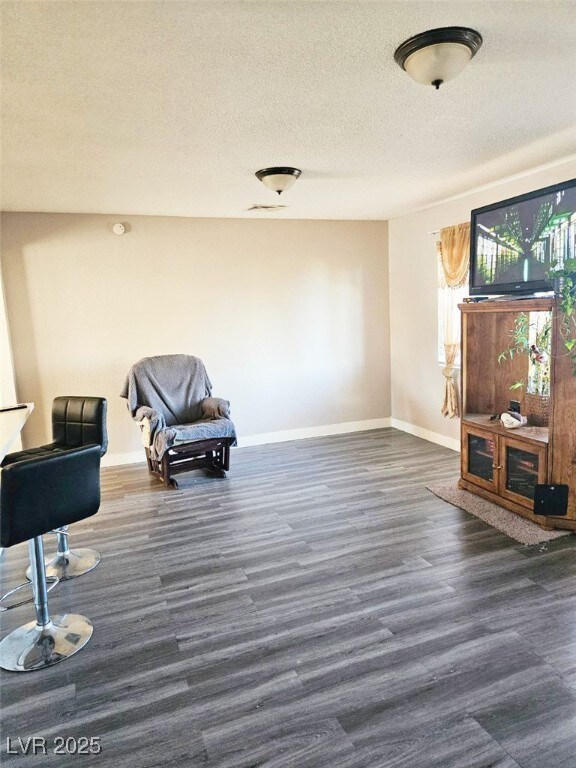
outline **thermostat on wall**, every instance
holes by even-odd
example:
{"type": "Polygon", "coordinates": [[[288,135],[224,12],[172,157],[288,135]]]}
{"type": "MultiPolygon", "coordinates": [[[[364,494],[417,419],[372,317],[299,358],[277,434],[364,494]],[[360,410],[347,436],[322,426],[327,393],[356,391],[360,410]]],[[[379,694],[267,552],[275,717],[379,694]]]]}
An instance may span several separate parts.
{"type": "Polygon", "coordinates": [[[120,235],[124,234],[125,230],[125,226],[121,223],[115,223],[112,228],[113,232],[118,235],[120,235]]]}

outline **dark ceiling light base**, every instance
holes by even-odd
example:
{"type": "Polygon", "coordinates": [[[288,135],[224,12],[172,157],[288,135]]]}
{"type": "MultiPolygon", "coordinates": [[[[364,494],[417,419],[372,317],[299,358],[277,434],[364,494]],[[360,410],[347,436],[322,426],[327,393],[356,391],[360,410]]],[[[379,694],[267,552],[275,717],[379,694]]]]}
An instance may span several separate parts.
{"type": "Polygon", "coordinates": [[[292,186],[301,174],[301,170],[293,167],[272,167],[259,170],[255,173],[256,177],[267,187],[279,195],[284,191],[292,186]]]}
{"type": "Polygon", "coordinates": [[[481,47],[483,40],[481,34],[473,29],[465,27],[444,27],[426,31],[418,34],[403,42],[395,51],[394,58],[398,65],[419,83],[433,85],[437,90],[442,83],[456,76],[481,47]]]}

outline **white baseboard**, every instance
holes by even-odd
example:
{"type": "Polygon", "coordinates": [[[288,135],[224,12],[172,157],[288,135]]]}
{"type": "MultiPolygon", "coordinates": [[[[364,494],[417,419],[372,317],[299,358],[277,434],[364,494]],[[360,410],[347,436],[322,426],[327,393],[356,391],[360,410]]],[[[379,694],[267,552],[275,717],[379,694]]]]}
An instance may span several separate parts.
{"type": "Polygon", "coordinates": [[[460,440],[443,435],[391,417],[390,422],[390,426],[397,429],[458,452],[460,452],[460,440]]]}
{"type": "MultiPolygon", "coordinates": [[[[238,438],[238,448],[319,437],[372,430],[392,427],[458,452],[460,451],[460,441],[393,418],[374,419],[318,426],[251,435],[238,438]]],[[[134,452],[119,454],[106,454],[102,460],[102,466],[114,466],[145,462],[144,449],[134,452]]]]}
{"type": "Polygon", "coordinates": [[[245,447],[310,438],[364,431],[391,427],[390,418],[375,419],[326,425],[267,433],[258,434],[239,438],[239,447],[245,447]]]}
{"type": "MultiPolygon", "coordinates": [[[[295,440],[386,428],[391,427],[390,418],[375,419],[342,423],[259,434],[239,437],[238,442],[238,448],[295,440]]],[[[139,451],[120,454],[106,454],[102,459],[102,466],[116,466],[126,464],[145,462],[144,448],[139,451]]]]}
{"type": "Polygon", "coordinates": [[[117,466],[127,464],[141,463],[146,461],[144,450],[143,447],[141,450],[133,452],[112,454],[108,453],[102,458],[101,463],[103,467],[117,466]]]}

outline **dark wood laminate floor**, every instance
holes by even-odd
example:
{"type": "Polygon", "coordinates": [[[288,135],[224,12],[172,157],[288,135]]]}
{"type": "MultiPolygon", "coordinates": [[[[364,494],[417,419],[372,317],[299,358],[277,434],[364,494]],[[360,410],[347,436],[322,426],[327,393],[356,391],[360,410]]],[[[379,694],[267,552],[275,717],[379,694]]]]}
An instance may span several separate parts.
{"type": "MultiPolygon", "coordinates": [[[[104,499],[99,515],[74,527],[73,546],[94,546],[103,554],[102,564],[90,574],[58,586],[51,596],[52,612],[81,612],[96,625],[92,642],[71,660],[45,671],[23,675],[0,672],[3,723],[1,751],[5,765],[113,768],[256,768],[518,768],[576,768],[576,538],[572,536],[528,549],[426,491],[425,482],[457,475],[458,457],[452,452],[395,430],[377,431],[244,449],[233,452],[231,474],[223,481],[192,473],[176,493],[149,479],[143,464],[109,469],[103,472],[104,499]],[[45,736],[50,752],[54,736],[100,736],[103,750],[99,757],[6,756],[6,738],[45,736]]],[[[28,554],[25,545],[6,552],[0,561],[3,589],[18,583],[28,554]]],[[[33,617],[30,606],[4,614],[2,634],[33,617]]]]}

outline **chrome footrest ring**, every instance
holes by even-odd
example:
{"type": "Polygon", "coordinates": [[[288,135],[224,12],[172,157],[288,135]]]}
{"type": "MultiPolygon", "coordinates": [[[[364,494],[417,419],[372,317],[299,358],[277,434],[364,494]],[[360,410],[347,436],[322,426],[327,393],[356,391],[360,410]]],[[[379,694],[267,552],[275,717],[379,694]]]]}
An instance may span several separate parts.
{"type": "MultiPolygon", "coordinates": [[[[28,581],[22,584],[21,584],[10,590],[0,597],[0,612],[2,612],[33,602],[34,598],[33,596],[9,605],[3,605],[3,602],[15,593],[27,587],[32,588],[32,583],[28,581]]],[[[54,576],[47,576],[46,581],[48,586],[46,591],[49,592],[59,583],[60,579],[54,576]]]]}

